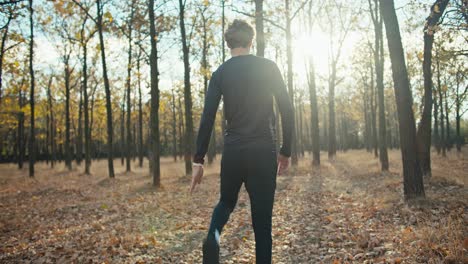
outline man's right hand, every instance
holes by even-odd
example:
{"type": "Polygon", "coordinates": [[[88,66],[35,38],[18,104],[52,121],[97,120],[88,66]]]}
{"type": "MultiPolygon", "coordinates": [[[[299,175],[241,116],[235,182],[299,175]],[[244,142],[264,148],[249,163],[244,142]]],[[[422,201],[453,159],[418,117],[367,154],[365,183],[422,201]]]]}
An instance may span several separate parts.
{"type": "Polygon", "coordinates": [[[285,155],[280,154],[278,157],[278,166],[277,173],[278,175],[282,175],[288,168],[289,164],[289,157],[283,156],[285,155]]]}

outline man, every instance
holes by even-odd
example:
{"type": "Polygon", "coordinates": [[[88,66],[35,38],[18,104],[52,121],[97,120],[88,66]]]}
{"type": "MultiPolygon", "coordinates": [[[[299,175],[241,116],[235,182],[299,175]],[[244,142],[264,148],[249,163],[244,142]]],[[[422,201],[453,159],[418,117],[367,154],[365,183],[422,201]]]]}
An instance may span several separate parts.
{"type": "Polygon", "coordinates": [[[294,123],[293,113],[286,88],[280,72],[275,62],[249,54],[255,30],[246,22],[241,20],[235,20],[229,26],[225,33],[226,42],[231,51],[232,57],[224,63],[213,73],[205,99],[205,103],[197,139],[197,149],[194,158],[191,191],[200,183],[203,175],[203,165],[220,99],[223,95],[225,114],[227,125],[224,137],[224,148],[221,163],[221,190],[219,203],[214,209],[207,237],[203,244],[203,264],[219,263],[219,237],[221,232],[236,204],[240,187],[244,183],[250,198],[252,219],[256,244],[256,263],[266,264],[271,262],[272,241],[271,232],[271,222],[277,173],[281,173],[287,169],[291,152],[291,141],[294,123]],[[274,98],[278,105],[282,121],[283,143],[278,156],[276,152],[275,117],[273,110],[274,98]]]}

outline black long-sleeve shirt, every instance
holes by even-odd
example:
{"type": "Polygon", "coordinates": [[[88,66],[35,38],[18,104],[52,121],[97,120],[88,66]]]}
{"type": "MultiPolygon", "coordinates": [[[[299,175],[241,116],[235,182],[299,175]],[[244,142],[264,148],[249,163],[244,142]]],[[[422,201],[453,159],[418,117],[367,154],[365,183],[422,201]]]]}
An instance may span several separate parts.
{"type": "Polygon", "coordinates": [[[193,160],[197,163],[204,163],[204,157],[207,151],[210,138],[217,110],[222,95],[224,102],[224,108],[227,124],[225,133],[224,144],[247,144],[258,141],[263,141],[274,144],[276,140],[275,119],[273,108],[274,98],[278,105],[281,116],[282,129],[283,133],[282,146],[280,150],[281,154],[288,157],[291,155],[291,145],[294,122],[293,111],[283,78],[276,64],[270,60],[252,55],[234,56],[221,65],[212,75],[205,98],[205,103],[196,144],[196,153],[193,160]]]}

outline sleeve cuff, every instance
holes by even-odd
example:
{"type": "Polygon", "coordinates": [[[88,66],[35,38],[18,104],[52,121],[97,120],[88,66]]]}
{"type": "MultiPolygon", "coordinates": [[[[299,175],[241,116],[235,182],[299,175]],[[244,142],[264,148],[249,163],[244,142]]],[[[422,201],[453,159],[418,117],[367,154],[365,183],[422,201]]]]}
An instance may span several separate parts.
{"type": "Polygon", "coordinates": [[[291,152],[290,149],[284,148],[286,147],[281,147],[280,152],[280,154],[286,157],[290,157],[291,156],[291,152]]]}
{"type": "Polygon", "coordinates": [[[204,164],[204,157],[201,157],[197,155],[196,154],[193,158],[193,163],[204,164]]]}

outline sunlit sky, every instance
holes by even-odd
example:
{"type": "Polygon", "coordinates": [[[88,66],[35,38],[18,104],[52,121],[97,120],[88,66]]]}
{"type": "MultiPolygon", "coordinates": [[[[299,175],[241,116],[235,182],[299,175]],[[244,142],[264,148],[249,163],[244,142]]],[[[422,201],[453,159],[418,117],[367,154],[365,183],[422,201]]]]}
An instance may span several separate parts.
{"type": "MultiPolygon", "coordinates": [[[[317,26],[312,30],[311,35],[304,32],[300,25],[300,21],[297,18],[293,24],[293,47],[295,84],[300,90],[306,80],[306,66],[305,57],[313,56],[316,69],[318,76],[326,77],[328,73],[328,55],[330,50],[329,45],[330,40],[327,32],[317,26]]],[[[176,27],[173,33],[160,43],[160,48],[163,52],[160,61],[160,83],[161,89],[172,89],[174,83],[180,83],[183,79],[183,63],[181,59],[181,44],[171,45],[178,36],[180,30],[176,27]]],[[[106,49],[108,53],[109,75],[116,85],[116,89],[121,90],[120,86],[124,85],[122,81],[114,82],[118,79],[122,80],[126,74],[127,55],[126,54],[127,41],[107,34],[106,39],[106,49]]],[[[35,60],[37,64],[37,69],[55,69],[60,72],[60,54],[57,48],[62,40],[39,33],[36,37],[36,53],[35,60]]],[[[350,59],[356,49],[356,45],[364,38],[365,33],[354,30],[349,33],[343,44],[343,49],[340,64],[345,68],[340,71],[345,71],[350,65],[350,59]]],[[[403,37],[404,45],[422,43],[422,34],[409,34],[404,30],[405,22],[409,16],[404,8],[408,0],[396,1],[397,12],[403,37]]],[[[279,30],[275,30],[270,26],[273,33],[266,43],[266,57],[274,60],[276,55],[273,43],[280,42],[284,58],[285,52],[285,45],[284,34],[279,30]]],[[[197,74],[200,64],[199,59],[192,56],[191,64],[194,87],[199,89],[200,83],[196,82],[197,74]]],[[[227,9],[226,17],[228,21],[236,18],[251,19],[227,9]]],[[[284,75],[286,75],[286,59],[281,59],[278,63],[284,75]]],[[[219,61],[212,60],[211,65],[214,72],[219,61]]],[[[145,65],[146,77],[142,87],[148,81],[148,67],[145,65]]],[[[216,46],[217,50],[212,57],[220,53],[220,48],[216,46]]],[[[221,31],[212,33],[220,38],[221,31]]],[[[93,65],[100,70],[101,66],[98,59],[98,65],[93,65]]],[[[92,46],[98,45],[96,37],[92,46]]],[[[228,50],[226,60],[230,57],[228,50]]],[[[364,12],[365,20],[369,20],[364,12]]],[[[80,67],[79,62],[76,61],[77,67],[80,67]]],[[[340,74],[346,76],[346,71],[340,74]]],[[[268,22],[265,22],[267,28],[269,27],[268,22]]],[[[255,47],[251,52],[255,54],[255,47]]],[[[423,21],[423,15],[420,20],[423,21]]]]}

